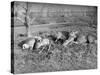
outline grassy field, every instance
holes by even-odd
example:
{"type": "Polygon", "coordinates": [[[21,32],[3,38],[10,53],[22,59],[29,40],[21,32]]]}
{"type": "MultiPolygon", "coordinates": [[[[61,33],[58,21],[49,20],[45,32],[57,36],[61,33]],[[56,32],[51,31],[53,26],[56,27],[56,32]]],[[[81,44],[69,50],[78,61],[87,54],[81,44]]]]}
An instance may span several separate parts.
{"type": "MultiPolygon", "coordinates": [[[[45,51],[39,54],[38,52],[39,50],[32,51],[28,50],[23,51],[19,46],[18,48],[18,43],[22,41],[22,40],[28,38],[26,37],[22,37],[18,36],[21,32],[23,35],[26,31],[25,32],[25,27],[17,27],[15,28],[14,29],[14,73],[26,73],[41,72],[45,72],[60,71],[77,70],[95,69],[97,68],[97,45],[93,43],[91,44],[86,45],[80,44],[72,44],[67,46],[69,47],[64,48],[63,46],[59,44],[55,44],[55,45],[51,47],[50,51],[54,52],[52,54],[45,52],[45,51]]],[[[96,30],[96,29],[85,26],[82,26],[84,27],[78,25],[72,26],[68,26],[64,27],[62,24],[61,26],[57,26],[51,27],[53,26],[48,27],[50,26],[46,26],[42,27],[44,26],[31,27],[31,29],[30,29],[32,33],[32,34],[36,34],[35,33],[40,31],[44,32],[44,31],[46,32],[53,31],[57,30],[55,31],[60,31],[64,30],[66,31],[77,30],[81,30],[79,31],[85,34],[89,34],[88,33],[93,35],[95,36],[97,35],[96,30]]]]}

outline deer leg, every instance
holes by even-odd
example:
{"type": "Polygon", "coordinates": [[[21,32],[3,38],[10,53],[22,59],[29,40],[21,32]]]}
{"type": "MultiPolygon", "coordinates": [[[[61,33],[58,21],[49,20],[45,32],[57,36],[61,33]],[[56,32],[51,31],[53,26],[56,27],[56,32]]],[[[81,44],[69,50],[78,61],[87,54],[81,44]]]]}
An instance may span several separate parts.
{"type": "Polygon", "coordinates": [[[51,45],[50,43],[48,50],[49,51],[51,47],[51,45]]]}
{"type": "Polygon", "coordinates": [[[57,39],[54,41],[57,42],[59,40],[57,39]]]}
{"type": "Polygon", "coordinates": [[[68,40],[67,39],[63,45],[65,47],[71,42],[68,40]]]}
{"type": "Polygon", "coordinates": [[[46,46],[44,46],[40,52],[38,53],[40,53],[44,50],[46,46]]]}
{"type": "Polygon", "coordinates": [[[57,42],[57,39],[54,41],[57,42]]]}

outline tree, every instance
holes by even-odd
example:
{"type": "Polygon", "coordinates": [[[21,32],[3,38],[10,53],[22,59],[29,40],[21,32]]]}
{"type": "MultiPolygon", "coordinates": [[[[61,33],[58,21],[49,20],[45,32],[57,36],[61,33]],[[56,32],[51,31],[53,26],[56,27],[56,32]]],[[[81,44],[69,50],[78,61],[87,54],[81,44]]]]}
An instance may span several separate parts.
{"type": "Polygon", "coordinates": [[[31,36],[30,31],[30,27],[29,29],[30,25],[30,22],[27,20],[30,19],[28,15],[28,1],[26,4],[26,8],[24,8],[26,12],[24,25],[26,26],[26,33],[29,38],[31,36]]]}
{"type": "Polygon", "coordinates": [[[14,9],[14,19],[20,20],[25,26],[26,28],[26,36],[29,37],[31,36],[30,29],[30,25],[33,19],[30,19],[29,14],[29,3],[28,2],[24,3],[21,3],[15,2],[14,9]]]}

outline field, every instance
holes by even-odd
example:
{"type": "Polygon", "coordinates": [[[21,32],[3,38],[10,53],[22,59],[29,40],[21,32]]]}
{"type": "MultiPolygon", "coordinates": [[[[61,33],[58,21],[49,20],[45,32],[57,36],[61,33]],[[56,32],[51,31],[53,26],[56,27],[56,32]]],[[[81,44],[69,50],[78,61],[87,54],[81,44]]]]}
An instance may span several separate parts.
{"type": "MultiPolygon", "coordinates": [[[[92,43],[87,45],[79,44],[71,44],[67,46],[69,47],[64,48],[63,46],[59,44],[54,44],[52,47],[51,45],[50,51],[52,51],[52,53],[48,52],[45,51],[39,54],[38,51],[40,50],[36,50],[32,51],[28,50],[23,51],[19,46],[18,48],[18,43],[27,38],[26,36],[20,37],[19,34],[23,34],[27,31],[25,31],[25,27],[24,26],[22,27],[15,27],[14,30],[14,73],[26,73],[41,72],[45,72],[60,71],[77,70],[95,69],[97,68],[97,44],[92,43]]],[[[64,31],[62,30],[67,31],[76,30],[80,31],[80,33],[86,34],[90,34],[96,37],[97,33],[95,28],[87,27],[89,26],[75,25],[71,25],[67,24],[69,25],[63,24],[64,25],[59,24],[61,25],[49,25],[51,26],[47,25],[45,26],[39,25],[41,26],[36,26],[30,27],[31,32],[33,35],[39,33],[37,32],[42,32],[59,31],[64,31]]]]}

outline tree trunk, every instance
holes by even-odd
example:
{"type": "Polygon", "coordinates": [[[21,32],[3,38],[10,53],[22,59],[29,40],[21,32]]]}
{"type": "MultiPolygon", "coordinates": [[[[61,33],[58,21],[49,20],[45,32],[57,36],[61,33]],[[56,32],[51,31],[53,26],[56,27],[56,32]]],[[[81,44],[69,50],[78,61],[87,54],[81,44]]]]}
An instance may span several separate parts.
{"type": "Polygon", "coordinates": [[[25,19],[25,23],[26,31],[26,36],[29,37],[31,36],[30,29],[30,25],[28,23],[27,19],[25,19]]]}
{"type": "Polygon", "coordinates": [[[26,4],[26,15],[25,20],[26,32],[26,36],[29,37],[31,36],[30,31],[30,24],[28,20],[29,19],[28,14],[28,1],[26,4]]]}

